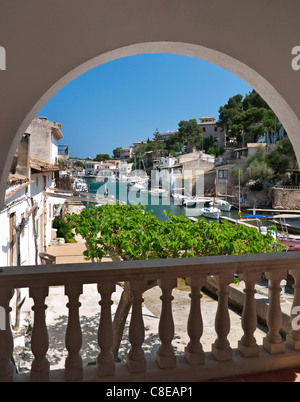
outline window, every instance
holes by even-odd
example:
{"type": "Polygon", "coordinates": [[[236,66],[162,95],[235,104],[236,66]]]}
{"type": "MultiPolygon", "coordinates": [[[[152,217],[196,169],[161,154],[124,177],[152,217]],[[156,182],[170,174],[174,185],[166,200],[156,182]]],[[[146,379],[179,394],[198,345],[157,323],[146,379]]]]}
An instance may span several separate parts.
{"type": "Polygon", "coordinates": [[[216,132],[218,131],[218,127],[216,125],[214,128],[215,133],[216,132]]]}
{"type": "Polygon", "coordinates": [[[206,132],[206,127],[203,127],[203,132],[206,132]]]}
{"type": "Polygon", "coordinates": [[[218,178],[221,179],[227,179],[228,177],[228,171],[226,170],[218,170],[218,178]]]}

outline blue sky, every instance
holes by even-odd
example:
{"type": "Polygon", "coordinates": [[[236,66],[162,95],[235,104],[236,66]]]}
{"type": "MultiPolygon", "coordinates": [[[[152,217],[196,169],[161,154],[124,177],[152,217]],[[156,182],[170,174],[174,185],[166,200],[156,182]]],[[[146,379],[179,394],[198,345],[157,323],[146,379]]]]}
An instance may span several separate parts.
{"type": "Polygon", "coordinates": [[[129,146],[132,142],[152,139],[156,128],[162,133],[168,130],[176,130],[180,120],[199,119],[200,116],[212,116],[218,119],[218,108],[228,102],[228,98],[239,93],[243,95],[249,93],[252,89],[249,85],[224,69],[204,61],[190,57],[167,54],[146,54],[142,55],[131,56],[106,63],[87,72],[68,84],[49,100],[36,116],[45,116],[49,119],[61,123],[64,139],[60,140],[60,144],[68,145],[71,157],[93,158],[100,153],[107,153],[112,156],[112,150],[119,146],[124,147],[129,146]]]}

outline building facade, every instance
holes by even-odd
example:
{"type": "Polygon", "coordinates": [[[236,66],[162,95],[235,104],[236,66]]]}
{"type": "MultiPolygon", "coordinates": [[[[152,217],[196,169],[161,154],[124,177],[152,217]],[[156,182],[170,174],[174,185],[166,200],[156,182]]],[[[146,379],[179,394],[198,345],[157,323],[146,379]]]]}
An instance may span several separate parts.
{"type": "Polygon", "coordinates": [[[225,147],[226,143],[225,133],[221,130],[221,128],[217,126],[215,117],[206,116],[208,117],[200,117],[199,119],[200,121],[199,126],[202,128],[203,132],[203,136],[204,138],[208,138],[212,137],[214,146],[219,147],[225,147]]]}
{"type": "Polygon", "coordinates": [[[57,163],[57,141],[63,137],[59,124],[45,119],[34,119],[23,136],[15,155],[9,176],[8,176],[4,208],[0,212],[0,223],[1,227],[0,238],[0,264],[4,266],[25,265],[33,265],[41,263],[39,255],[46,251],[52,237],[52,223],[54,216],[53,211],[58,199],[50,196],[51,192],[55,185],[55,178],[59,171],[57,163]]]}

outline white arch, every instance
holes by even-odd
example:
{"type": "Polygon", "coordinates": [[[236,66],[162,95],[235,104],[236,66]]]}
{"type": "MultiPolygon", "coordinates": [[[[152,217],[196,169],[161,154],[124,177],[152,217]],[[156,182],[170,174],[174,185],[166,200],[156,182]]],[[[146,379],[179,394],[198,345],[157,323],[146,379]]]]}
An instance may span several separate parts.
{"type": "Polygon", "coordinates": [[[246,82],[257,91],[273,110],[283,125],[293,145],[297,158],[299,164],[300,160],[300,136],[296,134],[300,132],[300,122],[292,109],[278,92],[274,86],[258,73],[249,66],[230,56],[218,51],[197,45],[180,42],[163,41],[155,42],[139,43],[109,51],[89,60],[70,71],[55,83],[52,87],[48,89],[36,103],[25,117],[17,132],[7,157],[2,177],[1,196],[1,202],[3,202],[5,189],[4,184],[8,175],[12,159],[22,136],[32,120],[49,99],[68,83],[94,67],[116,59],[134,55],[149,53],[169,53],[198,58],[216,65],[227,70],[246,82]]]}

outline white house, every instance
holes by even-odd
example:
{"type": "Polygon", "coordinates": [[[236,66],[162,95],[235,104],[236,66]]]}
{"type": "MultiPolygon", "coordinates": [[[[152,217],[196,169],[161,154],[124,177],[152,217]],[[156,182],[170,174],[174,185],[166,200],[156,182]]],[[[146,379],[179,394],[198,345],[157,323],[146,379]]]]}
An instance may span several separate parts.
{"type": "Polygon", "coordinates": [[[131,145],[130,147],[126,147],[121,149],[120,152],[120,156],[121,160],[125,160],[130,159],[133,157],[133,148],[131,145]]]}
{"type": "Polygon", "coordinates": [[[122,161],[119,165],[119,177],[124,177],[128,176],[132,169],[132,167],[133,163],[129,163],[125,161],[122,161]]]}
{"type": "Polygon", "coordinates": [[[58,199],[48,195],[55,184],[55,176],[60,171],[57,163],[57,141],[63,137],[59,124],[43,119],[34,119],[24,135],[16,152],[7,183],[5,206],[0,212],[0,223],[1,227],[0,236],[0,266],[25,265],[31,265],[40,264],[39,254],[45,251],[51,240],[51,236],[54,206],[58,199]]]}

